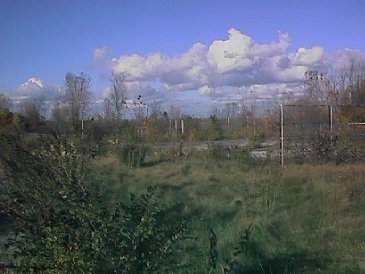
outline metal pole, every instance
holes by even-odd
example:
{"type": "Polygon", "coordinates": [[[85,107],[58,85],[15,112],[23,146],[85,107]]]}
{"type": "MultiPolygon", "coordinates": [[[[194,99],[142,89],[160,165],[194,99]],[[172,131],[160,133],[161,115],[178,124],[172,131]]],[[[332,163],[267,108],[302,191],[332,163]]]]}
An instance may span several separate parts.
{"type": "Polygon", "coordinates": [[[184,134],[184,121],[185,120],[181,119],[181,133],[184,134]]]}
{"type": "Polygon", "coordinates": [[[333,133],[332,135],[333,131],[333,109],[332,105],[330,106],[329,107],[329,115],[330,131],[330,143],[332,149],[334,144],[333,139],[333,133]]]}
{"type": "Polygon", "coordinates": [[[84,132],[84,120],[82,117],[81,124],[81,137],[83,140],[84,132]]]}
{"type": "Polygon", "coordinates": [[[284,163],[284,117],[283,104],[280,104],[280,127],[281,131],[280,138],[281,156],[281,164],[283,167],[284,163]]]}
{"type": "Polygon", "coordinates": [[[170,132],[170,143],[172,147],[172,126],[173,120],[171,119],[169,120],[170,132]]]}
{"type": "Polygon", "coordinates": [[[256,136],[256,125],[255,116],[253,119],[253,132],[255,138],[256,136]]]}
{"type": "Polygon", "coordinates": [[[332,133],[333,129],[333,108],[331,104],[330,109],[330,130],[332,133]]]}

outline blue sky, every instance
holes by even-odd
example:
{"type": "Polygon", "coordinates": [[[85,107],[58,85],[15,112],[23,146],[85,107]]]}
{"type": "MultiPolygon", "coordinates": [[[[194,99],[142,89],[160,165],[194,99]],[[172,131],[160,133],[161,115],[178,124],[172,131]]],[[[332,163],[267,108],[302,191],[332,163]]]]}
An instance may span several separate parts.
{"type": "Polygon", "coordinates": [[[105,89],[109,84],[105,77],[113,70],[126,73],[131,95],[142,90],[146,100],[161,100],[170,104],[180,104],[184,110],[194,102],[203,107],[200,112],[209,111],[211,105],[240,99],[239,93],[244,90],[255,88],[264,95],[266,91],[279,90],[291,91],[300,80],[300,74],[303,70],[337,68],[351,59],[362,60],[365,50],[365,0],[334,1],[285,0],[277,1],[197,1],[137,1],[25,0],[0,0],[0,92],[10,94],[14,97],[40,93],[51,93],[64,85],[64,76],[69,70],[76,73],[85,72],[92,76],[92,89],[97,99],[106,94],[105,89]],[[44,84],[36,86],[34,81],[25,85],[34,76],[44,84]],[[277,68],[274,63],[286,64],[277,68]]]}

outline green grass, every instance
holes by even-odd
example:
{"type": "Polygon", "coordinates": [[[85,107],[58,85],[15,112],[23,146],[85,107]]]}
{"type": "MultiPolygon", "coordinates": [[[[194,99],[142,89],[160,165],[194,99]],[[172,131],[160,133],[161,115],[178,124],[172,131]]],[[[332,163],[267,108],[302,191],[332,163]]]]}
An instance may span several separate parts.
{"type": "Polygon", "coordinates": [[[191,153],[186,157],[166,157],[162,160],[155,154],[148,155],[145,167],[133,169],[124,167],[114,155],[102,156],[94,161],[94,174],[102,179],[105,193],[109,193],[111,201],[119,198],[115,193],[122,189],[122,193],[133,192],[141,193],[149,186],[156,186],[157,195],[164,203],[175,206],[177,213],[191,219],[191,228],[181,249],[182,263],[186,267],[177,269],[176,273],[223,273],[223,268],[231,269],[229,273],[365,273],[365,164],[356,164],[337,166],[330,164],[316,166],[308,164],[299,165],[291,164],[282,168],[276,163],[253,162],[246,159],[232,161],[211,159],[207,153],[191,153]],[[218,262],[216,269],[209,269],[209,229],[213,230],[217,236],[217,246],[218,262]],[[240,253],[234,255],[235,248],[240,246],[240,253]]]}

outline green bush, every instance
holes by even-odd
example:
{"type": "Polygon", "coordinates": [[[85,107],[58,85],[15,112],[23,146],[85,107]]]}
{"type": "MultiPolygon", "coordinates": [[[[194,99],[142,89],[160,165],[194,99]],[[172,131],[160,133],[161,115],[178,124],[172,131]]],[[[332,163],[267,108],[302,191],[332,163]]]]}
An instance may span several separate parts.
{"type": "Polygon", "coordinates": [[[147,147],[145,145],[137,143],[130,143],[128,144],[123,144],[117,147],[116,153],[118,158],[119,158],[124,165],[131,167],[138,167],[143,166],[147,151],[147,147]]]}
{"type": "Polygon", "coordinates": [[[241,148],[237,146],[231,146],[225,145],[219,142],[218,143],[212,142],[208,144],[208,149],[210,157],[215,160],[240,160],[248,158],[248,155],[247,150],[241,148]]]}
{"type": "Polygon", "coordinates": [[[0,270],[20,273],[164,273],[178,264],[174,246],[181,237],[184,230],[184,223],[154,199],[153,190],[148,189],[146,194],[138,196],[130,195],[129,199],[111,203],[99,191],[99,182],[94,178],[88,178],[88,157],[84,157],[77,146],[55,140],[44,142],[42,148],[30,151],[14,138],[3,137],[10,143],[15,154],[0,155],[1,165],[5,168],[6,178],[1,178],[0,185],[1,192],[0,203],[1,212],[15,219],[14,227],[6,242],[0,249],[0,270]]]}

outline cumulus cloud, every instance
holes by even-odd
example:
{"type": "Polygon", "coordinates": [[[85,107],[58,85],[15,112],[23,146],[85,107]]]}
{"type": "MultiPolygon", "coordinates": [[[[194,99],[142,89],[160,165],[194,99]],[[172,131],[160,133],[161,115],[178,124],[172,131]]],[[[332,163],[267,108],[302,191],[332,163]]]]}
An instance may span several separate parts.
{"type": "Polygon", "coordinates": [[[94,49],[93,54],[93,64],[96,64],[104,61],[109,53],[110,53],[110,49],[108,47],[104,46],[99,48],[94,49]]]}
{"type": "Polygon", "coordinates": [[[324,49],[321,47],[316,46],[318,47],[308,48],[310,49],[303,48],[299,48],[296,54],[294,55],[293,60],[293,64],[299,66],[309,66],[314,64],[318,64],[322,59],[324,55],[324,49]]]}
{"type": "Polygon", "coordinates": [[[10,94],[9,95],[12,100],[17,101],[33,98],[41,98],[46,101],[54,101],[59,99],[61,92],[60,88],[43,82],[42,80],[36,77],[32,77],[23,83],[10,94]]]}
{"type": "Polygon", "coordinates": [[[213,89],[207,85],[203,85],[205,86],[200,87],[198,90],[201,95],[208,95],[212,93],[213,89]]]}
{"type": "Polygon", "coordinates": [[[332,54],[331,55],[327,55],[325,60],[324,63],[334,71],[340,71],[344,69],[344,68],[348,68],[350,64],[354,64],[357,65],[359,64],[364,65],[365,63],[365,53],[361,51],[358,50],[345,48],[345,49],[338,50],[332,54]]]}
{"type": "MultiPolygon", "coordinates": [[[[290,96],[300,95],[303,91],[302,86],[305,72],[310,70],[327,71],[337,71],[342,69],[352,61],[365,63],[365,52],[349,49],[342,49],[332,53],[326,52],[323,47],[317,45],[309,48],[302,47],[295,49],[290,49],[291,39],[288,33],[280,32],[275,40],[264,43],[258,43],[250,35],[231,27],[226,38],[214,40],[210,44],[196,43],[192,45],[190,49],[179,55],[169,57],[158,52],[143,56],[138,54],[122,55],[114,58],[108,63],[112,71],[124,73],[128,85],[128,89],[132,97],[140,93],[148,100],[163,100],[178,103],[180,98],[186,100],[186,102],[206,100],[213,104],[219,104],[231,100],[236,101],[245,100],[246,93],[251,91],[262,98],[275,98],[279,100],[282,93],[290,96]]],[[[180,100],[180,104],[188,104],[180,100]]]]}
{"type": "Polygon", "coordinates": [[[215,68],[218,73],[225,73],[231,71],[240,70],[244,70],[251,67],[253,65],[253,61],[250,57],[250,49],[252,46],[253,42],[252,38],[244,34],[237,30],[232,28],[228,31],[229,35],[228,40],[219,40],[213,41],[212,45],[209,48],[207,55],[208,62],[215,68]]]}
{"type": "Polygon", "coordinates": [[[213,88],[228,86],[237,87],[255,84],[286,83],[293,83],[303,80],[304,72],[324,65],[325,53],[322,47],[300,48],[294,53],[288,53],[291,39],[287,33],[279,33],[277,41],[265,44],[256,43],[252,37],[232,27],[228,32],[228,38],[223,40],[215,40],[208,46],[201,43],[194,44],[187,52],[175,57],[167,57],[159,53],[154,53],[148,56],[142,56],[137,54],[123,55],[113,59],[110,65],[114,71],[125,73],[127,81],[157,81],[167,90],[183,91],[188,90],[198,90],[200,94],[210,94],[213,88]]]}

